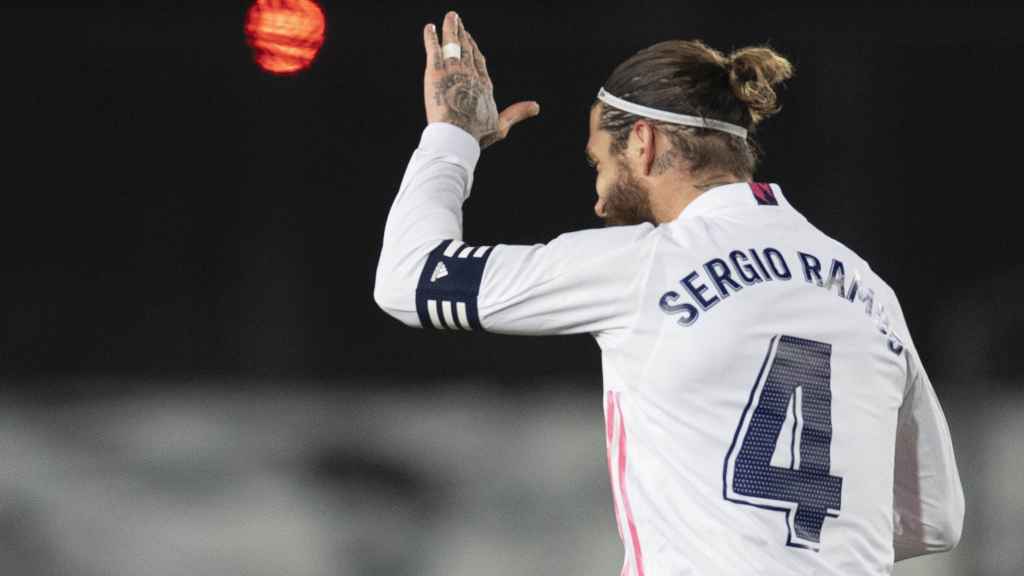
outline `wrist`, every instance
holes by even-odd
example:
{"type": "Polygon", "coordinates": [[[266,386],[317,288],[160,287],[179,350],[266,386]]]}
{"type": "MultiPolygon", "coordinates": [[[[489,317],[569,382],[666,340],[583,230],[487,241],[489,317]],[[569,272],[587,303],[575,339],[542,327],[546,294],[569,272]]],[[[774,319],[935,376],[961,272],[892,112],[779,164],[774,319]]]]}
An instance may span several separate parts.
{"type": "Polygon", "coordinates": [[[474,171],[481,152],[481,146],[476,137],[459,125],[444,121],[428,123],[421,136],[419,148],[431,152],[455,156],[470,173],[474,171]]]}

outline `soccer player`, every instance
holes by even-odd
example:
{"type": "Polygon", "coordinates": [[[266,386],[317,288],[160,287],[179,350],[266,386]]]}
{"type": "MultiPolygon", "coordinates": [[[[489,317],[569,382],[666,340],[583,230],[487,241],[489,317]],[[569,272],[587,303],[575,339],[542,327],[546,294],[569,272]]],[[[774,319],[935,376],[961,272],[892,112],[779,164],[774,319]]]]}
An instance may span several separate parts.
{"type": "Polygon", "coordinates": [[[383,310],[409,326],[445,331],[487,331],[517,334],[592,334],[602,349],[607,451],[616,518],[625,549],[624,575],[890,575],[895,560],[952,549],[961,537],[964,501],[948,427],[892,289],[856,253],[819,231],[798,212],[777,185],[752,181],[758,154],[749,134],[778,108],[774,86],[792,75],[790,63],[768,47],[743,48],[727,56],[697,41],[667,41],[640,51],[614,69],[590,111],[587,156],[597,171],[595,212],[613,226],[564,234],[547,244],[478,246],[462,239],[462,211],[481,150],[506,137],[513,125],[540,112],[536,102],[518,102],[498,114],[484,56],[455,13],[446,14],[440,43],[433,25],[424,28],[426,128],[411,159],[388,218],[376,277],[375,300],[383,310]]]}

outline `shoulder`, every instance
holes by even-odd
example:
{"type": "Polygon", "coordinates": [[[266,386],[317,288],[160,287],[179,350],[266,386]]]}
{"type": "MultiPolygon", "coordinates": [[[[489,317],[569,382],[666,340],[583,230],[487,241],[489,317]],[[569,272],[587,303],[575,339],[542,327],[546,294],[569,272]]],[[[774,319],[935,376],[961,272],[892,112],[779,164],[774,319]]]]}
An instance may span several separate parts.
{"type": "Polygon", "coordinates": [[[857,282],[859,294],[851,294],[850,299],[858,298],[866,302],[870,298],[870,314],[876,321],[883,334],[889,334],[900,346],[907,345],[913,349],[909,328],[898,296],[893,286],[874,270],[869,262],[844,244],[833,238],[827,237],[834,247],[835,251],[845,254],[847,268],[846,273],[853,275],[853,280],[857,282]]]}
{"type": "Polygon", "coordinates": [[[636,265],[644,265],[647,261],[646,256],[652,255],[654,245],[662,233],[659,227],[647,223],[638,225],[579,230],[561,234],[542,247],[541,250],[549,261],[558,263],[558,268],[565,271],[596,267],[620,270],[636,265]]]}
{"type": "Polygon", "coordinates": [[[566,251],[601,252],[616,251],[642,245],[657,238],[659,228],[647,223],[630,226],[619,226],[604,228],[588,229],[561,234],[548,243],[547,247],[553,250],[566,251]]]}
{"type": "Polygon", "coordinates": [[[869,282],[875,294],[883,297],[887,301],[896,302],[896,295],[892,287],[872,268],[871,263],[857,252],[843,242],[824,232],[808,220],[804,219],[808,228],[819,238],[819,242],[842,260],[849,274],[857,273],[862,279],[869,282]]]}
{"type": "Polygon", "coordinates": [[[563,233],[545,244],[521,245],[499,244],[495,246],[488,268],[494,275],[500,267],[516,274],[542,273],[546,276],[576,275],[580,273],[589,274],[598,269],[608,272],[619,271],[645,265],[659,236],[659,228],[649,224],[591,229],[563,233]]]}
{"type": "Polygon", "coordinates": [[[883,303],[887,304],[890,308],[894,308],[898,311],[900,310],[899,301],[895,291],[889,283],[873,269],[869,261],[843,243],[829,236],[825,236],[838,252],[844,253],[852,269],[862,275],[864,279],[868,280],[876,295],[881,298],[883,303]]]}

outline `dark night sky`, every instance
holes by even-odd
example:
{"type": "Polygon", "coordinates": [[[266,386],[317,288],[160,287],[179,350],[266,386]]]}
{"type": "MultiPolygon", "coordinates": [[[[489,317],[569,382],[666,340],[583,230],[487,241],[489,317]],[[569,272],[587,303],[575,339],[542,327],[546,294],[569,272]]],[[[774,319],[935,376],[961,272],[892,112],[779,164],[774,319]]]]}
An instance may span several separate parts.
{"type": "Polygon", "coordinates": [[[78,8],[0,10],[6,26],[6,152],[3,219],[5,336],[0,344],[0,374],[44,377],[51,375],[423,376],[487,374],[499,379],[552,374],[599,375],[599,352],[588,337],[551,339],[429,334],[405,328],[378,310],[372,300],[373,279],[386,213],[423,125],[421,25],[457,8],[488,57],[500,107],[523,98],[541,101],[542,115],[516,128],[508,140],[484,152],[466,211],[466,238],[483,243],[545,242],[562,232],[601,225],[593,215],[593,176],[583,160],[588,106],[612,67],[639,49],[665,39],[698,37],[723,50],[766,42],[793,60],[798,72],[783,92],[784,111],[764,125],[758,139],[768,154],[757,179],[779,183],[810,221],[860,253],[896,289],[925,360],[940,362],[946,334],[996,339],[1006,350],[983,366],[995,376],[1020,374],[1023,361],[1008,352],[1021,343],[1014,280],[1023,278],[1015,203],[1022,40],[1010,17],[994,13],[936,14],[923,2],[879,12],[854,7],[842,13],[799,14],[720,3],[624,3],[580,12],[564,3],[482,4],[322,2],[328,17],[328,40],[312,69],[292,78],[271,77],[254,66],[241,28],[247,4],[220,1],[78,8]],[[994,310],[992,325],[966,317],[977,310],[994,310]]]}

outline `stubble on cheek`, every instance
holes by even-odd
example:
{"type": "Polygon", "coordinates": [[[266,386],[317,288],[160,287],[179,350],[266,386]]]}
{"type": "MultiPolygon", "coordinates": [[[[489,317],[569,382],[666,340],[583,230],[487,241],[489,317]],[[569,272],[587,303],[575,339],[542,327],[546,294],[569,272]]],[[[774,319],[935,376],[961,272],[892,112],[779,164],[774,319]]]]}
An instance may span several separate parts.
{"type": "Polygon", "coordinates": [[[634,225],[646,222],[656,224],[650,202],[649,193],[627,167],[620,167],[619,177],[611,186],[604,205],[606,215],[604,219],[606,226],[634,225]]]}

